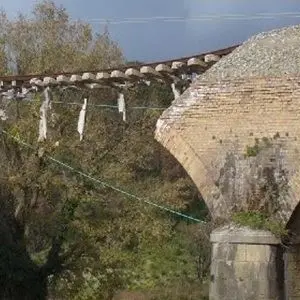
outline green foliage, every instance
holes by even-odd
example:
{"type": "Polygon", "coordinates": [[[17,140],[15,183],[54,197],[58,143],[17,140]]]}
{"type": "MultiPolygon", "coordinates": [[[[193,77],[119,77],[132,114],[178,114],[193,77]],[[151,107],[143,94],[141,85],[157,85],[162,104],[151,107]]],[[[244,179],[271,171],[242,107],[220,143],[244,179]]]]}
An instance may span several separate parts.
{"type": "MultiPolygon", "coordinates": [[[[181,289],[179,299],[185,299],[183,286],[192,287],[196,300],[201,293],[201,283],[207,272],[206,268],[199,267],[199,252],[207,264],[209,257],[209,240],[196,238],[193,224],[184,225],[190,229],[183,233],[178,228],[186,222],[180,218],[141,203],[77,175],[47,159],[48,154],[75,168],[126,190],[138,196],[198,217],[205,218],[207,210],[195,187],[181,166],[152,138],[156,122],[161,112],[154,110],[128,110],[128,122],[124,123],[116,110],[88,109],[84,140],[80,143],[76,130],[80,107],[52,103],[52,109],[48,115],[48,132],[46,142],[37,143],[37,136],[42,96],[37,96],[33,101],[3,104],[10,118],[3,127],[14,137],[32,145],[30,150],[10,138],[1,135],[0,162],[2,172],[0,184],[9,190],[9,196],[3,196],[0,201],[11,205],[4,210],[10,217],[2,227],[6,234],[15,236],[11,248],[22,254],[21,258],[12,257],[14,269],[5,264],[5,276],[11,279],[7,290],[11,291],[22,282],[29,286],[43,287],[39,298],[24,295],[24,299],[45,299],[47,282],[49,297],[53,299],[110,299],[121,290],[139,290],[143,293],[153,293],[157,299],[169,299],[173,289],[181,289]],[[18,268],[23,271],[16,274],[18,268]]],[[[110,38],[108,32],[93,34],[90,25],[82,22],[73,22],[64,8],[56,6],[53,1],[42,1],[35,6],[32,20],[22,15],[15,20],[8,20],[4,13],[0,19],[0,73],[42,73],[107,68],[124,62],[121,50],[110,38]],[[9,51],[1,52],[2,46],[9,51]]],[[[143,106],[166,107],[174,99],[169,85],[157,83],[147,87],[141,84],[127,90],[125,97],[128,106],[143,106]]],[[[116,99],[116,92],[110,88],[90,92],[89,104],[109,104],[116,99]]],[[[53,99],[57,101],[82,103],[82,95],[76,91],[66,91],[61,95],[53,90],[53,99]]],[[[0,242],[5,245],[8,239],[0,242]]],[[[7,299],[13,295],[5,295],[7,299]]]]}
{"type": "Polygon", "coordinates": [[[276,236],[281,238],[287,235],[288,233],[287,229],[285,227],[282,223],[267,216],[259,212],[251,211],[247,211],[249,212],[238,212],[233,214],[232,217],[232,221],[239,225],[249,227],[253,229],[265,230],[269,230],[271,232],[276,236]]]}
{"type": "Polygon", "coordinates": [[[238,212],[232,215],[232,220],[236,223],[243,226],[247,226],[254,229],[263,229],[265,228],[266,220],[267,219],[266,216],[258,212],[238,212]]]}
{"type": "Polygon", "coordinates": [[[271,219],[269,218],[266,222],[266,229],[273,233],[276,236],[280,238],[283,238],[287,236],[289,232],[284,225],[280,222],[276,220],[271,219]]]}
{"type": "Polygon", "coordinates": [[[45,0],[36,4],[33,10],[33,17],[30,19],[25,16],[20,14],[16,20],[9,20],[4,13],[0,14],[0,73],[11,73],[16,71],[20,74],[37,73],[44,73],[92,69],[109,68],[120,64],[124,62],[121,50],[116,43],[111,40],[108,32],[94,34],[92,28],[88,23],[72,21],[67,12],[63,7],[57,7],[53,1],[45,0]]]}
{"type": "Polygon", "coordinates": [[[259,139],[256,138],[255,140],[255,144],[252,146],[246,146],[246,150],[245,157],[253,157],[257,156],[260,151],[271,146],[271,143],[269,139],[265,137],[264,136],[260,142],[259,139]]]}
{"type": "Polygon", "coordinates": [[[246,152],[245,156],[248,157],[253,157],[257,156],[259,149],[257,145],[253,145],[255,146],[246,146],[246,152]]]}
{"type": "MultiPolygon", "coordinates": [[[[9,171],[12,185],[22,190],[25,184],[31,188],[37,187],[40,192],[37,202],[37,208],[30,207],[26,224],[28,228],[26,239],[32,260],[39,266],[43,266],[51,249],[51,238],[62,234],[64,243],[59,255],[68,257],[65,268],[61,274],[54,274],[49,277],[49,286],[52,297],[56,299],[110,299],[117,291],[129,289],[150,292],[160,286],[161,290],[176,284],[179,280],[187,284],[199,281],[195,258],[199,253],[192,245],[194,241],[179,233],[176,224],[182,221],[178,218],[131,200],[111,190],[104,188],[61,168],[48,160],[36,157],[35,151],[24,151],[23,146],[20,151],[22,162],[22,175],[18,175],[20,170],[13,162],[9,171]],[[72,252],[75,246],[77,253],[72,252]]],[[[36,143],[37,126],[32,112],[37,103],[33,102],[20,107],[20,119],[7,128],[12,132],[16,132],[18,137],[25,139],[37,149],[43,148],[45,152],[71,165],[79,170],[88,171],[96,178],[102,178],[114,185],[125,186],[127,190],[141,197],[148,198],[158,203],[191,213],[188,209],[193,209],[195,217],[203,216],[203,202],[199,199],[195,188],[180,166],[154,141],[153,132],[157,115],[144,111],[131,115],[125,128],[116,113],[97,111],[88,112],[85,140],[80,143],[74,133],[73,121],[77,119],[79,110],[57,106],[53,108],[57,122],[49,127],[49,136],[47,141],[41,144],[36,143]],[[52,146],[58,140],[59,146],[52,146]]],[[[128,95],[130,106],[138,100],[133,93],[128,95]]],[[[15,151],[19,151],[18,145],[10,140],[6,141],[15,147],[15,151]]],[[[99,101],[103,95],[98,94],[90,101],[99,101]]],[[[153,93],[149,93],[145,101],[151,102],[153,93]]],[[[209,257],[208,252],[203,252],[204,257],[209,257]]],[[[4,166],[9,160],[2,160],[4,166]]]]}
{"type": "Polygon", "coordinates": [[[191,254],[187,251],[185,243],[187,241],[182,236],[178,235],[170,238],[162,242],[160,246],[153,244],[139,252],[140,257],[140,261],[136,268],[129,270],[130,274],[130,279],[127,288],[131,290],[150,290],[158,286],[165,286],[175,281],[184,280],[191,281],[196,279],[196,272],[191,272],[195,267],[191,254]]]}

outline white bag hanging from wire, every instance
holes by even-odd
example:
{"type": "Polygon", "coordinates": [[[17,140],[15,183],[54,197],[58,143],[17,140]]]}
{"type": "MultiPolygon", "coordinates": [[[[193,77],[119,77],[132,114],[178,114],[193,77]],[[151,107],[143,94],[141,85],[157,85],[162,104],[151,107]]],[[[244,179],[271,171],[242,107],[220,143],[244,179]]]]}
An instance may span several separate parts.
{"type": "Polygon", "coordinates": [[[126,122],[126,105],[124,95],[123,93],[119,93],[118,100],[117,98],[118,105],[118,109],[119,113],[122,113],[123,115],[123,121],[126,122]]]}
{"type": "Polygon", "coordinates": [[[82,108],[79,115],[77,130],[80,136],[80,141],[84,140],[83,139],[84,130],[85,124],[86,114],[88,98],[84,98],[84,102],[82,106],[82,108]]]}
{"type": "Polygon", "coordinates": [[[174,81],[171,85],[171,88],[174,96],[174,100],[175,100],[180,97],[181,93],[179,89],[177,89],[175,84],[174,81]]]}
{"type": "Polygon", "coordinates": [[[45,89],[43,95],[44,95],[44,99],[41,105],[40,109],[40,113],[39,132],[38,142],[44,141],[47,137],[47,115],[48,109],[51,109],[51,101],[50,88],[48,87],[46,88],[45,89]]]}

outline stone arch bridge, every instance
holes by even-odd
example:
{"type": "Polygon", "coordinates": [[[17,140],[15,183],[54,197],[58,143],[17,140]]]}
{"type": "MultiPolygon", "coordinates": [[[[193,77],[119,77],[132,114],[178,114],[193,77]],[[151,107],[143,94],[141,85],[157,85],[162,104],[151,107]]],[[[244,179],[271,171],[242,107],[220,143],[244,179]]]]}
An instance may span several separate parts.
{"type": "Polygon", "coordinates": [[[299,201],[300,184],[300,77],[280,77],[278,78],[260,78],[213,81],[195,81],[190,88],[165,111],[157,123],[156,139],[170,151],[184,167],[197,186],[205,201],[213,217],[229,218],[233,210],[247,209],[251,204],[246,201],[252,187],[250,181],[259,180],[259,174],[251,171],[260,155],[247,154],[247,148],[255,147],[259,140],[266,141],[266,148],[273,148],[267,161],[259,161],[260,167],[272,170],[273,174],[268,174],[274,185],[278,185],[278,200],[281,208],[276,210],[277,217],[287,224],[299,201]]]}
{"type": "Polygon", "coordinates": [[[28,93],[42,90],[72,87],[83,89],[94,89],[108,86],[122,91],[129,84],[153,81],[165,82],[172,85],[175,100],[158,121],[155,138],[170,151],[184,167],[197,186],[214,218],[223,218],[229,226],[215,230],[211,237],[213,244],[211,272],[211,285],[210,296],[212,300],[300,299],[300,288],[296,285],[300,278],[300,248],[294,245],[283,252],[280,240],[267,231],[232,227],[230,223],[232,212],[247,210],[265,210],[271,212],[274,218],[280,221],[293,231],[295,238],[290,243],[297,243],[300,236],[300,209],[298,196],[300,189],[299,161],[300,117],[300,77],[284,77],[218,80],[212,81],[196,79],[182,95],[180,90],[176,89],[176,84],[182,82],[190,84],[190,78],[195,74],[202,74],[222,57],[232,52],[237,46],[181,59],[142,65],[128,66],[108,70],[55,74],[41,74],[18,76],[0,76],[0,93],[5,96],[18,97],[22,98],[28,93]]]}
{"type": "MultiPolygon", "coordinates": [[[[291,230],[295,238],[290,243],[298,243],[300,234],[300,110],[300,77],[256,77],[244,79],[205,80],[196,79],[187,91],[164,112],[157,123],[155,137],[184,167],[198,188],[214,218],[222,218],[230,224],[232,212],[241,211],[269,211],[274,219],[280,221],[291,230]]],[[[210,236],[213,244],[210,299],[300,299],[300,286],[299,282],[300,272],[300,252],[298,246],[290,246],[286,252],[278,245],[282,242],[266,231],[257,231],[246,228],[237,228],[229,225],[216,231],[210,236]]]]}

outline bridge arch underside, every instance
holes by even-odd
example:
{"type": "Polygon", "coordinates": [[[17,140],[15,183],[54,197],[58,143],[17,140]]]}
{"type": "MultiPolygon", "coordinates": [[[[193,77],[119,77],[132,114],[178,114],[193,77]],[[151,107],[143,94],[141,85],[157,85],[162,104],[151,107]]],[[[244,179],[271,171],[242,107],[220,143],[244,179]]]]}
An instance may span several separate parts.
{"type": "Polygon", "coordinates": [[[300,182],[300,77],[281,77],[279,78],[256,78],[214,81],[195,81],[190,88],[167,109],[158,121],[155,135],[157,140],[180,162],[195,183],[207,204],[213,218],[230,219],[232,212],[250,210],[266,212],[287,224],[299,202],[300,182]]]}

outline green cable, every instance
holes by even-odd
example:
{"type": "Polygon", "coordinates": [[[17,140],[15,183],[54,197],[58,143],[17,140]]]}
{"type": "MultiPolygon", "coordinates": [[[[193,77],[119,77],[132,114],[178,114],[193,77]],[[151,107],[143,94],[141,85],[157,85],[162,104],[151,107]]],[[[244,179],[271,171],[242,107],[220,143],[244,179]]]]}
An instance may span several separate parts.
{"type": "MultiPolygon", "coordinates": [[[[122,194],[128,197],[136,200],[141,201],[147,204],[168,212],[175,215],[191,220],[196,222],[205,223],[205,222],[201,220],[185,214],[172,209],[142,198],[123,190],[110,184],[106,182],[95,178],[83,172],[78,170],[67,164],[48,155],[45,155],[46,158],[67,169],[77,174],[103,186],[109,188],[122,194]]],[[[20,144],[23,145],[28,148],[33,149],[35,148],[31,145],[10,134],[4,130],[2,130],[2,132],[16,141],[20,144]]]]}

